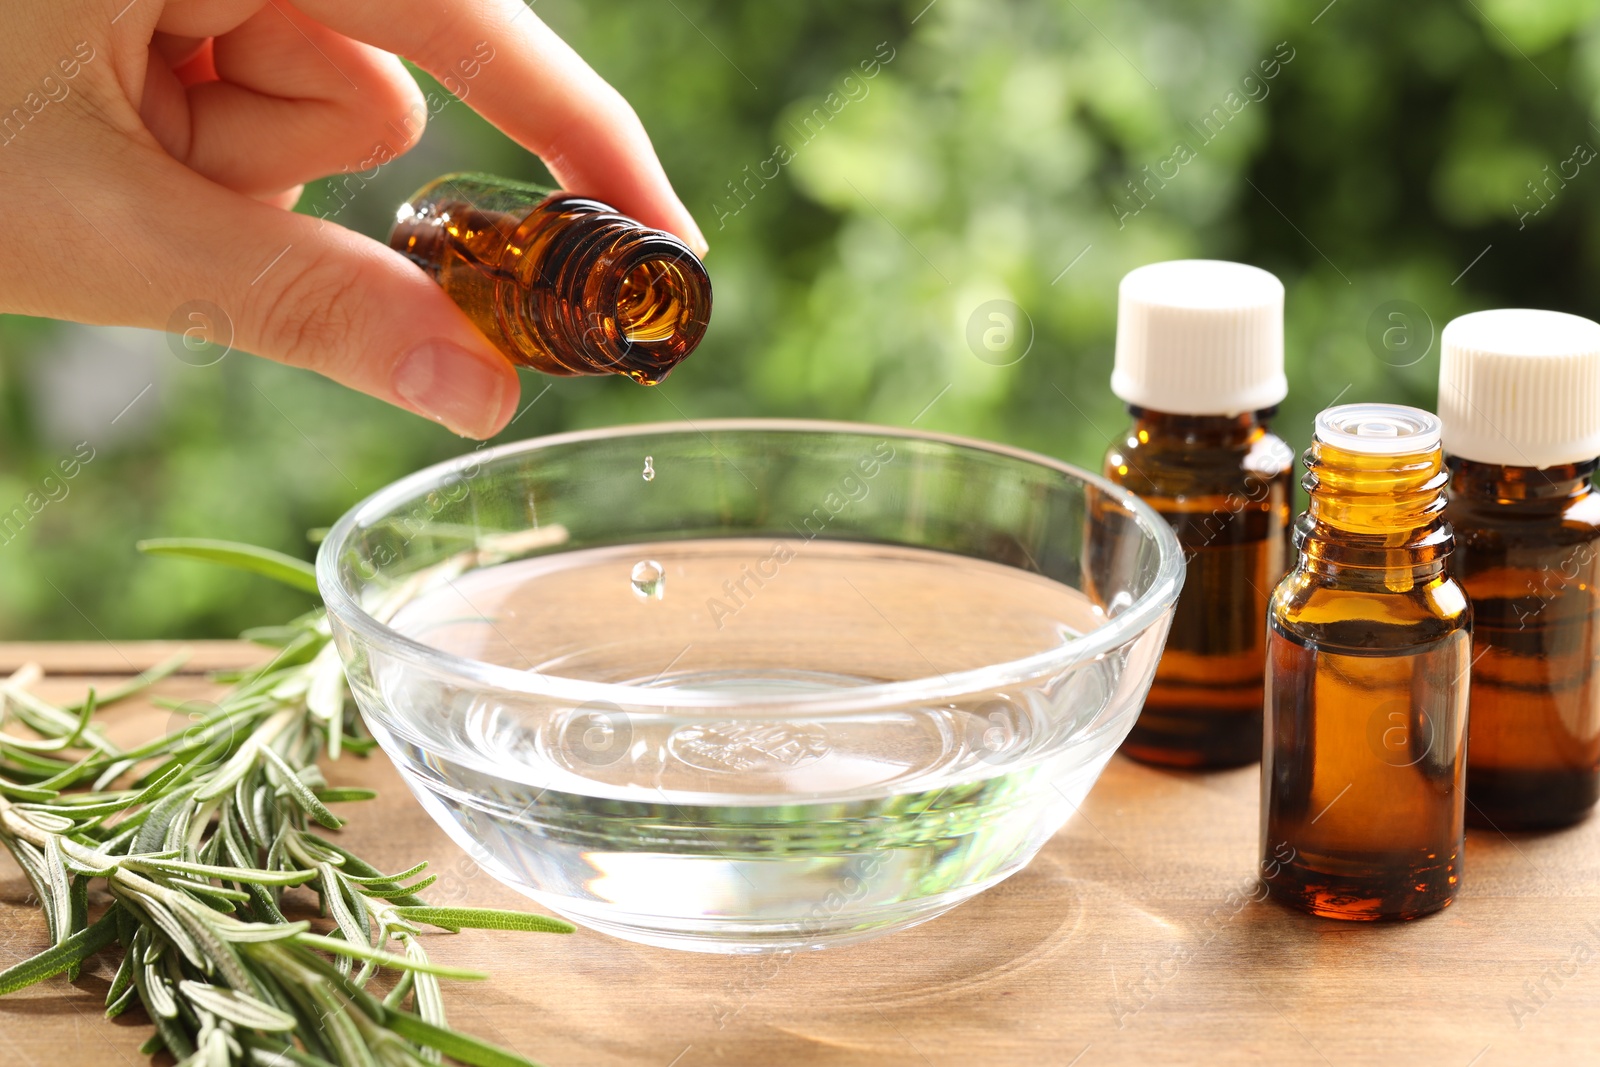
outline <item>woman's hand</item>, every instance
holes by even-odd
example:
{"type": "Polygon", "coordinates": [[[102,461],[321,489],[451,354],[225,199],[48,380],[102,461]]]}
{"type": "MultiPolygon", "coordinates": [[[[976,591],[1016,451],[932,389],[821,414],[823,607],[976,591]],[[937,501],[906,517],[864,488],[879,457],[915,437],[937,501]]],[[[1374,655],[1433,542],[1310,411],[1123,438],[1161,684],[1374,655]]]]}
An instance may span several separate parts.
{"type": "Polygon", "coordinates": [[[511,366],[429,278],[385,245],[320,219],[291,212],[303,182],[371,166],[414,145],[429,109],[396,54],[405,56],[451,87],[468,86],[467,104],[545,161],[562,186],[613,204],[649,225],[672,231],[702,253],[705,240],[668,183],[642,126],[628,104],[518,0],[299,0],[298,8],[278,0],[8,0],[7,31],[0,40],[0,186],[7,205],[0,230],[0,311],[164,329],[189,305],[207,301],[226,313],[235,347],[308,369],[479,438],[498,432],[517,409],[518,380],[511,366]]]}

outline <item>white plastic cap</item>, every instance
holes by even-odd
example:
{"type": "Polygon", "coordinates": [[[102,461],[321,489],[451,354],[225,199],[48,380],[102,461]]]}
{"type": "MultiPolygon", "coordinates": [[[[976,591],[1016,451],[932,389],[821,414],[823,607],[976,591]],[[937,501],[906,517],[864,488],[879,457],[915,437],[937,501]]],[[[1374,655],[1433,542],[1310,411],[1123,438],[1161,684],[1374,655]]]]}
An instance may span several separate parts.
{"type": "Polygon", "coordinates": [[[1472,313],[1452,320],[1442,331],[1438,409],[1443,422],[1444,450],[1454,456],[1481,463],[1541,468],[1600,457],[1600,324],[1579,316],[1542,310],[1502,309],[1472,313]]]}
{"type": "Polygon", "coordinates": [[[1351,453],[1378,456],[1412,455],[1434,451],[1441,446],[1441,420],[1433,414],[1414,407],[1381,403],[1352,403],[1324,409],[1315,418],[1314,434],[1317,441],[1351,453]]]}
{"type": "Polygon", "coordinates": [[[1269,272],[1248,265],[1216,260],[1177,260],[1146,265],[1129,272],[1120,283],[1114,371],[1111,380],[1112,393],[1131,405],[1167,413],[1197,415],[1231,415],[1273,407],[1284,399],[1288,390],[1283,364],[1283,284],[1269,272]]]}

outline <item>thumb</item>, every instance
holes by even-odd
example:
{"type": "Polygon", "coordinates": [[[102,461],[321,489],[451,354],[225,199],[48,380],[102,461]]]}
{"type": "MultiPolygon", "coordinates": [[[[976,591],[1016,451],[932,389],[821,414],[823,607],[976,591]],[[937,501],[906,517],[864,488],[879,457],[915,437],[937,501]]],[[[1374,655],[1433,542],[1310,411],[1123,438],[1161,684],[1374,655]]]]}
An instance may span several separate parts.
{"type": "MultiPolygon", "coordinates": [[[[184,324],[186,308],[209,303],[222,313],[212,340],[310,370],[441,423],[457,433],[483,439],[503,428],[515,413],[520,385],[514,368],[434,282],[411,262],[378,242],[328,222],[254,201],[214,184],[164,157],[140,160],[159,180],[123,183],[113,197],[138,202],[104,205],[105,187],[99,188],[99,211],[128,220],[108,232],[141,240],[117,240],[118,250],[141,277],[119,272],[90,286],[99,296],[96,313],[71,317],[170,328],[184,324]]],[[[123,261],[101,257],[102,270],[123,261]]]]}

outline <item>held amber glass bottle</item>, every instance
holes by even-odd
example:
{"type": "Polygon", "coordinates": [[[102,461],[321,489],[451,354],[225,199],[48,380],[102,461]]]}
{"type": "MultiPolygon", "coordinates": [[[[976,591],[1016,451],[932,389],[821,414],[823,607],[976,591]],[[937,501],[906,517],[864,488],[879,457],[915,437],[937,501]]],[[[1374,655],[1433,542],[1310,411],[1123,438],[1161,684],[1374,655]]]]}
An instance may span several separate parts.
{"type": "Polygon", "coordinates": [[[427,271],[476,324],[514,363],[555,375],[622,374],[644,384],[657,384],[695,348],[705,332],[711,309],[711,284],[697,256],[675,236],[647,228],[597,201],[477,173],[442,177],[419,190],[399,211],[388,243],[427,271]]]}
{"type": "Polygon", "coordinates": [[[1475,654],[1471,677],[1467,821],[1508,830],[1564,826],[1584,817],[1600,796],[1600,501],[1590,485],[1600,447],[1600,324],[1580,317],[1545,311],[1506,309],[1470,314],[1453,320],[1442,333],[1439,407],[1451,480],[1448,518],[1458,538],[1451,566],[1473,602],[1475,654]]]}
{"type": "Polygon", "coordinates": [[[1186,556],[1186,577],[1150,695],[1121,751],[1141,761],[1190,768],[1236,766],[1259,759],[1265,648],[1263,621],[1270,592],[1286,570],[1291,506],[1293,452],[1267,425],[1287,389],[1283,368],[1282,320],[1283,286],[1273,275],[1253,267],[1218,261],[1174,261],[1137,268],[1121,282],[1113,392],[1128,404],[1134,424],[1106,453],[1106,477],[1139,495],[1173,526],[1186,556]]]}
{"type": "Polygon", "coordinates": [[[1314,914],[1343,920],[1410,919],[1449,905],[1459,887],[1463,836],[1467,692],[1471,645],[1470,610],[1465,593],[1446,569],[1453,536],[1443,517],[1445,480],[1438,418],[1421,410],[1382,404],[1350,404],[1321,412],[1307,459],[1309,506],[1296,525],[1297,566],[1275,591],[1268,619],[1269,660],[1263,776],[1262,835],[1264,881],[1271,896],[1314,914]]]}

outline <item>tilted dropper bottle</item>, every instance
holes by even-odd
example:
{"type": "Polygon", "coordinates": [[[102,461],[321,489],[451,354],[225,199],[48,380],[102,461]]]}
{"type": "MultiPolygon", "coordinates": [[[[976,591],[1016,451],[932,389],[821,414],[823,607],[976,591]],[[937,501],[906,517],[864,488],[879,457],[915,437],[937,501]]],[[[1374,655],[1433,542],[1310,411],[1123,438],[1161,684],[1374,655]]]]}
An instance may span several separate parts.
{"type": "Polygon", "coordinates": [[[497,347],[519,365],[556,375],[620,374],[647,385],[657,384],[693,350],[704,335],[711,311],[711,285],[702,264],[686,244],[668,233],[648,228],[598,201],[479,173],[444,176],[423,187],[400,208],[388,243],[427,271],[497,347]]]}

